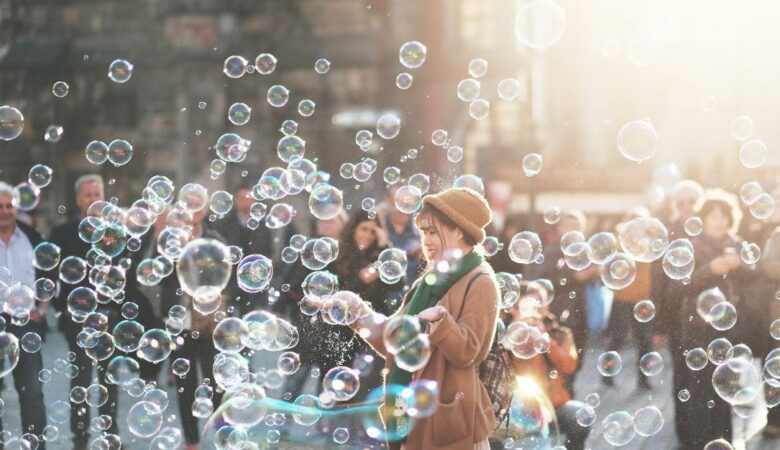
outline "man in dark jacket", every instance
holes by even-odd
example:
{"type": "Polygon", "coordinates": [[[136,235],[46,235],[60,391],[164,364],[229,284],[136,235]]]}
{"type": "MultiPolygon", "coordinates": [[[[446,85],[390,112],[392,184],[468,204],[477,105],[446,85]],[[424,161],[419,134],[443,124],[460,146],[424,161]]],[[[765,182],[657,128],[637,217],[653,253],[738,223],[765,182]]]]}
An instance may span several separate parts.
{"type": "MultiPolygon", "coordinates": [[[[43,241],[40,234],[30,227],[18,221],[14,198],[13,187],[0,181],[0,268],[5,268],[9,279],[0,279],[0,287],[10,289],[23,289],[31,298],[35,280],[43,275],[40,271],[36,271],[33,262],[33,249],[43,241]]],[[[37,375],[43,368],[41,351],[30,353],[23,350],[19,352],[18,362],[13,371],[14,385],[19,397],[23,431],[40,436],[46,424],[46,416],[42,385],[37,375]]],[[[4,310],[5,330],[20,339],[27,333],[34,333],[43,338],[46,328],[45,316],[47,303],[36,301],[28,312],[29,317],[20,318],[20,312],[15,309],[13,318],[4,310]]],[[[38,449],[45,449],[45,444],[41,438],[38,449]]],[[[3,425],[0,421],[0,431],[3,425]]]]}
{"type": "MultiPolygon", "coordinates": [[[[85,258],[91,247],[90,243],[86,242],[79,237],[79,225],[82,219],[87,216],[88,209],[93,203],[104,199],[104,186],[102,177],[98,175],[84,175],[77,179],[75,185],[76,201],[80,211],[80,216],[76,217],[52,230],[50,240],[61,248],[61,259],[71,256],[85,258]]],[[[92,373],[93,361],[77,343],[77,337],[82,328],[82,324],[75,322],[67,309],[67,298],[72,291],[79,287],[94,288],[89,284],[88,277],[76,284],[68,284],[60,282],[60,289],[54,303],[58,317],[58,328],[65,336],[69,349],[75,356],[74,364],[79,368],[78,373],[71,381],[71,389],[77,386],[88,388],[92,383],[92,373]]],[[[71,402],[71,430],[75,449],[86,449],[88,445],[88,431],[90,427],[90,412],[88,406],[71,402]]],[[[101,383],[108,389],[108,401],[99,408],[100,415],[108,415],[113,418],[109,433],[118,434],[117,419],[117,386],[103,381],[106,367],[110,359],[100,361],[101,383]]],[[[110,301],[98,309],[108,317],[112,327],[121,316],[120,307],[117,303],[110,301]]],[[[134,272],[129,272],[128,281],[134,277],[134,272]]]]}

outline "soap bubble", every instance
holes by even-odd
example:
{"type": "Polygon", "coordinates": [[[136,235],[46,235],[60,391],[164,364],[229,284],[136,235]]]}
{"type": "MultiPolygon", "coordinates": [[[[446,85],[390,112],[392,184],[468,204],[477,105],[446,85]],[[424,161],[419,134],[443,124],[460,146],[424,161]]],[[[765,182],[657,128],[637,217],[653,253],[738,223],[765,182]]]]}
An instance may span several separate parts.
{"type": "Polygon", "coordinates": [[[743,143],[739,151],[739,159],[743,166],[750,169],[759,168],[766,162],[768,155],[768,150],[766,144],[760,140],[755,139],[743,143]]]}
{"type": "Polygon", "coordinates": [[[212,336],[215,348],[219,351],[225,353],[237,353],[243,350],[249,331],[245,322],[238,318],[231,317],[221,320],[215,327],[212,336]]]}
{"type": "Polygon", "coordinates": [[[692,370],[697,371],[703,369],[707,364],[709,360],[706,352],[703,348],[695,348],[688,351],[685,356],[685,361],[688,368],[692,370]]]}
{"type": "Polygon", "coordinates": [[[113,82],[121,84],[127,82],[132,77],[133,65],[129,62],[125,60],[121,59],[117,59],[112,62],[109,67],[108,72],[108,76],[113,82]]]}
{"type": "Polygon", "coordinates": [[[669,237],[667,229],[658,219],[647,217],[639,217],[621,225],[619,235],[619,240],[622,248],[627,253],[637,262],[652,262],[662,257],[667,248],[669,241],[669,237]]]}
{"type": "Polygon", "coordinates": [[[114,344],[119,350],[130,353],[139,349],[141,339],[144,333],[144,326],[133,320],[125,320],[118,323],[114,328],[112,334],[114,338],[114,344]]]}
{"type": "Polygon", "coordinates": [[[304,99],[299,102],[298,107],[298,112],[301,116],[306,117],[311,117],[314,113],[316,108],[316,104],[313,100],[309,99],[304,99]]]}
{"type": "Polygon", "coordinates": [[[698,236],[703,230],[703,222],[701,218],[695,216],[687,219],[684,224],[684,228],[686,233],[690,236],[698,236]]]}
{"type": "Polygon", "coordinates": [[[645,354],[640,358],[640,362],[639,366],[640,370],[644,375],[649,376],[655,376],[661,373],[664,367],[664,363],[661,355],[657,352],[651,352],[645,354]]]}
{"type": "Polygon", "coordinates": [[[504,100],[510,101],[515,99],[519,96],[521,88],[520,87],[520,83],[516,79],[508,78],[500,81],[497,88],[498,94],[499,97],[504,100]]]}
{"type": "Polygon", "coordinates": [[[447,157],[448,161],[455,163],[459,162],[463,159],[464,153],[463,148],[459,146],[450,146],[447,150],[447,157]]]}
{"type": "Polygon", "coordinates": [[[677,280],[684,280],[689,278],[693,271],[695,266],[695,260],[693,252],[693,245],[686,239],[678,239],[669,244],[669,249],[664,255],[662,262],[662,267],[664,272],[670,279],[677,280]]]}
{"type": "Polygon", "coordinates": [[[12,372],[18,363],[20,355],[20,346],[17,337],[8,332],[0,332],[0,379],[12,372]]]}
{"type": "Polygon", "coordinates": [[[725,338],[717,338],[710,342],[707,348],[707,355],[710,362],[717,365],[725,363],[728,359],[729,353],[733,351],[733,346],[729,340],[725,338]]]}
{"type": "Polygon", "coordinates": [[[156,434],[162,426],[163,422],[163,413],[153,414],[149,412],[154,410],[155,406],[149,402],[143,401],[139,401],[131,407],[127,414],[127,423],[129,431],[135,436],[143,438],[148,438],[156,434]]]}
{"type": "Polygon", "coordinates": [[[30,211],[37,207],[40,200],[40,189],[36,186],[26,182],[23,182],[14,187],[13,194],[13,200],[16,208],[21,211],[30,211]]]}
{"type": "Polygon", "coordinates": [[[594,264],[604,264],[616,254],[618,250],[618,242],[614,234],[607,232],[600,232],[590,237],[587,242],[589,257],[594,264]]]}
{"type": "Polygon", "coordinates": [[[154,328],[147,331],[143,334],[140,340],[138,353],[141,358],[152,363],[158,363],[168,358],[172,350],[173,342],[170,334],[164,330],[158,328],[154,328]]]}
{"type": "Polygon", "coordinates": [[[407,72],[403,72],[398,74],[396,78],[396,86],[400,89],[404,90],[408,89],[412,86],[413,82],[413,76],[407,72]]]}
{"type": "Polygon", "coordinates": [[[757,219],[762,220],[769,219],[773,213],[775,208],[775,202],[773,197],[767,193],[760,193],[749,205],[749,209],[752,216],[757,219]]]}
{"type": "Polygon", "coordinates": [[[277,144],[277,156],[283,161],[289,163],[295,160],[303,158],[305,153],[305,141],[298,136],[292,135],[294,136],[285,136],[280,139],[277,144]]]}
{"type": "Polygon", "coordinates": [[[715,329],[719,331],[724,331],[733,328],[737,320],[737,312],[735,306],[728,302],[722,302],[713,306],[709,311],[710,325],[715,329]]]}
{"type": "Polygon", "coordinates": [[[530,153],[524,157],[522,161],[522,165],[523,171],[527,177],[532,177],[537,175],[541,172],[543,163],[543,159],[541,155],[536,153],[530,153]]]}
{"type": "Polygon", "coordinates": [[[627,411],[619,411],[609,414],[602,422],[603,431],[602,435],[607,442],[614,446],[620,446],[625,445],[635,438],[636,432],[633,418],[627,411]]]}
{"type": "Polygon", "coordinates": [[[304,394],[305,395],[300,395],[294,400],[293,405],[294,407],[292,415],[294,421],[299,425],[308,426],[312,425],[318,421],[322,415],[320,402],[318,398],[312,395],[304,394]]]}
{"type": "Polygon", "coordinates": [[[640,409],[634,414],[633,419],[637,434],[647,437],[655,435],[660,432],[664,425],[664,419],[660,410],[655,406],[647,406],[640,409]]]}
{"type": "Polygon", "coordinates": [[[36,186],[37,188],[41,189],[47,186],[51,183],[52,179],[53,170],[48,166],[41,164],[35,164],[30,170],[28,174],[28,182],[32,185],[36,186]]]}
{"type": "Polygon", "coordinates": [[[529,264],[535,262],[542,253],[542,242],[537,234],[529,231],[524,231],[513,236],[508,246],[508,252],[511,260],[520,264],[529,264]]]}
{"type": "Polygon", "coordinates": [[[268,89],[267,94],[267,100],[270,105],[277,108],[286,105],[289,99],[289,90],[285,86],[279,85],[273,85],[268,89]]]}
{"type": "Polygon", "coordinates": [[[131,160],[133,153],[133,148],[131,144],[124,140],[117,139],[109,143],[108,148],[107,158],[114,166],[119,167],[125,165],[131,160]]]}
{"type": "Polygon", "coordinates": [[[60,141],[64,133],[64,128],[60,125],[51,125],[47,127],[44,133],[44,140],[52,143],[56,143],[60,141]]]}
{"type": "Polygon", "coordinates": [[[713,307],[718,304],[723,303],[727,301],[725,296],[719,288],[715,287],[715,288],[708,289],[698,294],[696,304],[697,312],[701,318],[707,322],[711,322],[712,318],[711,312],[713,307]]]}
{"type": "Polygon", "coordinates": [[[656,131],[651,123],[646,120],[636,120],[628,123],[621,128],[617,137],[617,145],[620,152],[624,157],[632,161],[641,162],[654,156],[657,150],[658,144],[658,137],[656,131]]]}
{"type": "Polygon", "coordinates": [[[76,322],[83,322],[88,315],[96,310],[98,301],[96,292],[92,288],[80,286],[70,292],[67,298],[67,309],[68,311],[76,322]]]}
{"type": "Polygon", "coordinates": [[[236,55],[232,55],[225,59],[223,67],[223,73],[230,78],[236,79],[241,77],[247,72],[248,61],[244,58],[240,56],[236,55]]]}
{"type": "Polygon", "coordinates": [[[412,214],[418,211],[422,205],[422,192],[414,186],[406,185],[408,186],[403,186],[396,191],[394,199],[396,208],[400,211],[407,214],[412,214]]]}
{"type": "Polygon", "coordinates": [[[455,179],[453,183],[453,187],[462,187],[471,189],[483,197],[485,194],[485,189],[483,181],[478,177],[474,175],[470,174],[466,174],[460,176],[455,179]]]}
{"type": "Polygon", "coordinates": [[[418,68],[424,64],[426,58],[427,50],[426,46],[417,41],[410,41],[405,43],[400,47],[399,56],[400,63],[405,67],[410,69],[414,69],[418,68]]]}
{"type": "Polygon", "coordinates": [[[515,21],[515,34],[518,40],[528,47],[536,49],[545,49],[559,41],[563,35],[566,25],[566,17],[565,10],[555,2],[551,0],[534,0],[524,5],[518,12],[515,21]]]}
{"type": "Polygon", "coordinates": [[[396,116],[392,114],[385,114],[378,119],[376,126],[377,134],[387,140],[395,138],[399,134],[401,126],[401,120],[396,116]]]}
{"type": "Polygon", "coordinates": [[[323,391],[336,401],[345,401],[350,399],[356,395],[360,386],[359,374],[354,370],[347,367],[338,366],[331,369],[326,373],[322,383],[323,391]]]}
{"type": "Polygon", "coordinates": [[[642,300],[636,303],[634,307],[634,316],[637,321],[641,323],[645,323],[650,321],[655,317],[656,311],[654,303],[650,299],[646,300],[642,300]]]}
{"type": "Polygon", "coordinates": [[[482,120],[488,117],[490,110],[490,103],[485,99],[480,99],[473,100],[469,105],[469,116],[476,120],[482,120]]]}
{"type": "Polygon", "coordinates": [[[619,353],[614,351],[609,351],[601,354],[598,359],[597,364],[597,371],[603,376],[608,377],[612,377],[618,374],[622,368],[622,359],[619,353]]]}
{"type": "Polygon", "coordinates": [[[575,413],[575,418],[578,424],[583,427],[588,427],[592,426],[595,422],[597,417],[594,407],[586,404],[579,408],[575,413]]]}
{"type": "Polygon", "coordinates": [[[37,269],[47,271],[55,268],[60,263],[60,248],[56,245],[50,242],[44,241],[37,245],[33,250],[33,264],[37,269]]]}
{"type": "Polygon", "coordinates": [[[61,98],[65,97],[69,91],[69,86],[66,82],[62,81],[58,81],[53,84],[52,92],[56,97],[61,98]]]}
{"type": "Polygon", "coordinates": [[[184,248],[176,268],[179,282],[183,291],[199,300],[210,301],[218,297],[229,281],[231,270],[229,259],[229,251],[225,245],[215,239],[205,238],[199,238],[188,243],[184,248]]]}
{"type": "Polygon", "coordinates": [[[627,255],[623,253],[616,253],[608,262],[601,266],[601,279],[604,284],[611,289],[616,290],[622,289],[630,285],[634,280],[636,276],[636,265],[633,260],[627,255]]]}
{"type": "Polygon", "coordinates": [[[736,140],[740,141],[744,141],[748,139],[752,136],[754,129],[754,123],[751,117],[746,115],[739,115],[733,119],[730,126],[731,134],[736,140]]]}
{"type": "Polygon", "coordinates": [[[21,112],[16,108],[6,105],[0,106],[0,139],[7,141],[15,139],[20,135],[24,127],[24,118],[21,112]]]}
{"type": "Polygon", "coordinates": [[[236,272],[236,276],[238,285],[243,291],[250,293],[256,293],[267,289],[273,275],[273,270],[272,261],[268,258],[259,254],[252,254],[244,257],[238,264],[236,272]]]}
{"type": "Polygon", "coordinates": [[[462,101],[470,103],[478,99],[480,94],[480,82],[471,78],[467,78],[460,81],[457,86],[456,91],[458,99],[462,101]]]}
{"type": "Polygon", "coordinates": [[[556,207],[549,207],[544,210],[543,214],[544,222],[550,225],[553,225],[559,222],[561,217],[561,212],[560,208],[556,207]]]}
{"type": "Polygon", "coordinates": [[[326,220],[331,219],[337,216],[343,207],[343,196],[342,191],[326,183],[318,183],[312,190],[309,199],[309,210],[315,217],[321,220],[326,220]]]}
{"type": "Polygon", "coordinates": [[[319,58],[315,63],[314,67],[315,71],[319,74],[323,74],[327,73],[330,69],[331,64],[329,60],[323,58],[319,58]]]}
{"type": "Polygon", "coordinates": [[[255,62],[254,66],[258,73],[262,75],[267,75],[273,73],[277,65],[277,59],[274,55],[267,53],[261,53],[255,58],[255,62]]]}
{"type": "Polygon", "coordinates": [[[88,161],[93,164],[98,165],[103,164],[108,158],[108,146],[104,142],[95,140],[88,143],[85,149],[85,154],[88,161]]]}
{"type": "Polygon", "coordinates": [[[78,283],[86,277],[87,266],[85,261],[81,258],[74,256],[69,256],[62,260],[60,264],[59,277],[63,282],[70,284],[74,284],[78,283]]]}
{"type": "Polygon", "coordinates": [[[712,385],[718,395],[724,400],[732,405],[744,405],[753,401],[759,393],[758,387],[760,382],[760,375],[751,361],[747,361],[741,358],[732,358],[715,368],[712,377],[712,385]]]}
{"type": "Polygon", "coordinates": [[[251,115],[251,108],[246,103],[238,102],[231,105],[228,111],[228,118],[231,123],[238,126],[244,125],[250,121],[251,115]]]}

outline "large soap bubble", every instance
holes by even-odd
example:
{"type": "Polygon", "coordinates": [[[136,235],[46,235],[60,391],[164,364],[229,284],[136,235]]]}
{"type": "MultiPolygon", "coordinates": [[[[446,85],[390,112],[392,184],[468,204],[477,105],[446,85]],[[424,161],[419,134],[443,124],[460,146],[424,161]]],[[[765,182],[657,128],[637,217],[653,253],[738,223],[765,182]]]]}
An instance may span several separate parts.
{"type": "Polygon", "coordinates": [[[536,49],[543,49],[551,46],[561,39],[565,30],[566,22],[565,10],[555,2],[550,0],[534,0],[521,7],[515,19],[515,34],[518,40],[528,47],[536,49]]]}
{"type": "Polygon", "coordinates": [[[620,152],[624,157],[632,161],[641,162],[649,159],[655,155],[658,145],[658,138],[657,133],[652,124],[647,120],[636,120],[628,123],[621,128],[617,137],[617,145],[620,152]]]}
{"type": "Polygon", "coordinates": [[[639,217],[625,223],[620,227],[619,238],[620,244],[624,251],[630,255],[636,262],[652,262],[662,257],[667,248],[669,241],[669,236],[666,227],[657,219],[649,217],[639,217]]]}
{"type": "Polygon", "coordinates": [[[228,247],[215,239],[207,238],[199,238],[188,243],[183,250],[176,267],[177,274],[182,290],[193,297],[207,301],[217,298],[228,282],[231,274],[230,253],[228,247]]]}

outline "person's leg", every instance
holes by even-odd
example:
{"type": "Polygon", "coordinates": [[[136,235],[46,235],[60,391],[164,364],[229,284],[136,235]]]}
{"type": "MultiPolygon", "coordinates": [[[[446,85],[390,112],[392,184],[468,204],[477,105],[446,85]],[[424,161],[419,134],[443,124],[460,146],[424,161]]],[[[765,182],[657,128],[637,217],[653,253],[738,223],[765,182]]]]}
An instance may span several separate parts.
{"type": "MultiPolygon", "coordinates": [[[[609,322],[607,330],[610,336],[607,348],[608,351],[619,351],[627,336],[631,325],[628,319],[630,305],[620,301],[614,301],[611,308],[609,322]]],[[[614,381],[612,377],[602,376],[602,381],[606,384],[610,386],[614,385],[614,381]]],[[[634,319],[631,315],[630,319],[634,319]]]]}
{"type": "MultiPolygon", "coordinates": [[[[38,379],[39,373],[43,368],[43,363],[40,351],[35,353],[29,353],[23,350],[19,353],[19,361],[13,371],[14,385],[19,397],[21,414],[22,430],[40,436],[46,424],[46,414],[43,393],[42,382],[38,379]]],[[[12,332],[19,338],[28,332],[34,332],[39,334],[43,331],[38,324],[31,322],[21,328],[13,327],[12,332]]],[[[41,439],[38,449],[45,450],[45,444],[41,439]]]]}
{"type": "Polygon", "coordinates": [[[198,355],[193,346],[193,341],[190,337],[188,331],[184,331],[183,336],[184,342],[171,356],[173,360],[180,358],[184,358],[190,360],[190,370],[184,378],[176,376],[177,395],[182,428],[186,445],[197,445],[199,441],[198,423],[197,418],[193,416],[192,409],[193,403],[195,399],[194,392],[198,384],[198,355]]]}
{"type": "MultiPolygon", "coordinates": [[[[73,363],[78,369],[76,376],[71,378],[70,385],[71,390],[78,386],[86,388],[91,384],[91,377],[93,369],[93,362],[86,354],[83,348],[78,346],[76,340],[76,333],[69,329],[65,329],[65,336],[70,352],[75,353],[75,359],[73,363]]],[[[87,448],[89,437],[88,433],[90,422],[90,409],[85,403],[77,404],[79,403],[70,402],[71,409],[70,424],[74,448],[87,448]]]]}
{"type": "Polygon", "coordinates": [[[577,422],[576,417],[576,412],[586,404],[576,401],[569,401],[555,409],[561,434],[566,435],[565,447],[569,450],[583,450],[585,445],[586,440],[591,431],[591,427],[584,427],[577,422]]]}
{"type": "MultiPolygon", "coordinates": [[[[638,357],[637,362],[638,366],[642,357],[646,354],[652,352],[652,322],[642,323],[636,320],[632,315],[630,319],[633,323],[633,332],[638,344],[638,357]]],[[[647,376],[642,372],[640,367],[638,374],[640,387],[649,387],[647,376]]]]}
{"type": "Polygon", "coordinates": [[[97,369],[99,373],[99,379],[102,385],[106,387],[108,395],[107,401],[99,407],[99,411],[100,415],[106,415],[111,417],[111,425],[106,431],[111,434],[119,434],[118,423],[120,418],[117,416],[118,406],[118,386],[114,384],[107,382],[106,377],[106,372],[108,364],[111,358],[99,362],[97,369]]]}

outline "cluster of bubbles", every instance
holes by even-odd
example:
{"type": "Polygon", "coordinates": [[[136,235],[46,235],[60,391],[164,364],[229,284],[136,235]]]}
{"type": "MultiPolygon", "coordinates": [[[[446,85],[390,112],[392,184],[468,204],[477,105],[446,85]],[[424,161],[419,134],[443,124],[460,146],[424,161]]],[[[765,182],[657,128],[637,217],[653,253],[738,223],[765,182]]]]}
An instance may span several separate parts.
{"type": "Polygon", "coordinates": [[[760,184],[754,181],[744,183],[740,190],[740,199],[748,208],[752,216],[759,220],[765,220],[771,217],[775,209],[775,201],[772,195],[765,192],[760,184]]]}

